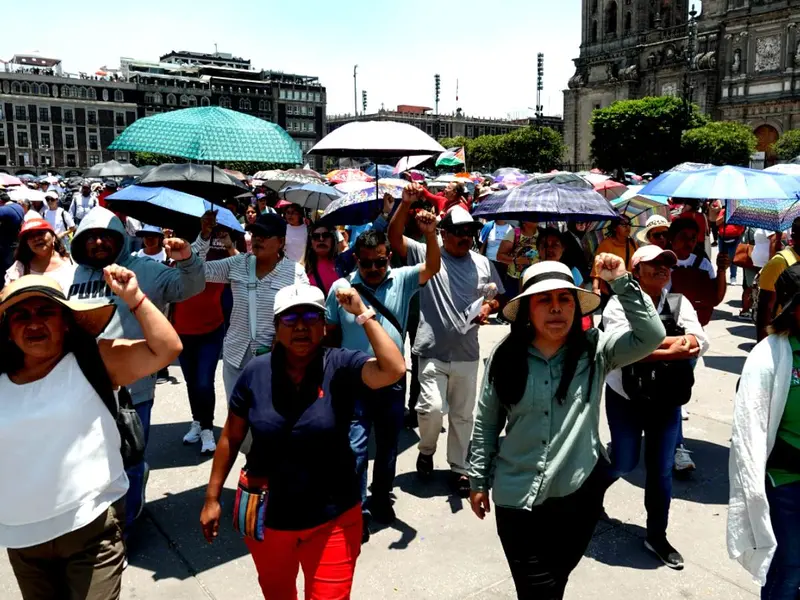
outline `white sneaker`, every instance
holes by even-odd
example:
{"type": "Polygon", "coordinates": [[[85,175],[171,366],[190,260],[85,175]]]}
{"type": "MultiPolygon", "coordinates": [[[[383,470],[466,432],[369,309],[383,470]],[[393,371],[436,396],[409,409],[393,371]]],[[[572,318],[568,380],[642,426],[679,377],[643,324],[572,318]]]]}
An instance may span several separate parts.
{"type": "Polygon", "coordinates": [[[685,407],[683,405],[681,408],[681,417],[683,421],[685,421],[689,420],[689,414],[685,407]]]}
{"type": "Polygon", "coordinates": [[[193,421],[191,425],[189,430],[183,438],[183,444],[192,444],[196,443],[201,440],[201,429],[199,421],[193,421]]]}
{"type": "Polygon", "coordinates": [[[686,449],[684,445],[680,445],[675,449],[674,464],[674,471],[681,473],[687,473],[695,470],[696,466],[690,456],[691,452],[686,449]]]}
{"type": "Polygon", "coordinates": [[[209,429],[205,429],[200,432],[200,438],[202,442],[201,454],[209,454],[213,453],[216,449],[216,445],[213,431],[209,429]]]}

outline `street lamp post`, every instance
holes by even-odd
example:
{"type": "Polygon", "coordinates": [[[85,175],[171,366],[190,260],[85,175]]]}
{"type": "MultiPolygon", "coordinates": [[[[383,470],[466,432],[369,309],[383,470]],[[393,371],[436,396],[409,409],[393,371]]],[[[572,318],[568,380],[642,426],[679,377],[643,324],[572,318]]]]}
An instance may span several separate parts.
{"type": "Polygon", "coordinates": [[[697,28],[697,23],[696,19],[697,13],[693,4],[689,13],[690,18],[687,24],[687,41],[686,64],[683,79],[683,85],[682,94],[684,105],[686,121],[686,127],[688,128],[691,117],[691,107],[694,89],[690,80],[690,72],[695,68],[694,61],[696,54],[697,28]]]}
{"type": "Polygon", "coordinates": [[[358,65],[357,64],[353,66],[354,89],[354,116],[358,117],[358,111],[357,88],[357,69],[358,65]]]}

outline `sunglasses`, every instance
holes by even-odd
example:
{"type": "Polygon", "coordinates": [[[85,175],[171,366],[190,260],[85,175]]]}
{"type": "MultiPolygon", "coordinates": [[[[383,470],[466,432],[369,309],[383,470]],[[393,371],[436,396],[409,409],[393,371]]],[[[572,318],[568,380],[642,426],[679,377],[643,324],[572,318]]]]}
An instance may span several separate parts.
{"type": "Polygon", "coordinates": [[[312,233],[310,238],[314,241],[321,241],[332,238],[333,234],[330,232],[325,232],[321,233],[312,233]]]}
{"type": "Polygon", "coordinates": [[[278,317],[282,325],[294,328],[302,319],[303,324],[310,327],[316,325],[322,321],[323,317],[323,313],[316,311],[306,311],[304,312],[291,312],[282,314],[278,317]]]}
{"type": "Polygon", "coordinates": [[[358,261],[360,266],[366,269],[372,269],[374,264],[374,268],[380,269],[385,268],[388,264],[389,260],[388,258],[368,259],[360,259],[360,257],[358,261]]]}
{"type": "Polygon", "coordinates": [[[475,232],[475,227],[459,227],[447,230],[450,235],[457,237],[473,237],[475,232]]]}
{"type": "Polygon", "coordinates": [[[650,232],[649,237],[652,239],[666,239],[667,235],[667,231],[658,231],[656,232],[650,232]]]}

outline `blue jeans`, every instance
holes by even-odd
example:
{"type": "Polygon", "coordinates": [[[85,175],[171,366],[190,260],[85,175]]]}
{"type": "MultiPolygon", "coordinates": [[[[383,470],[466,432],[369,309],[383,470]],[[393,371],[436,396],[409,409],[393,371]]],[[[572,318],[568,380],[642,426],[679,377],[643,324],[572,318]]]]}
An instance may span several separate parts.
{"type": "MultiPolygon", "coordinates": [[[[145,491],[146,479],[148,467],[145,460],[125,470],[129,480],[129,488],[126,495],[126,508],[125,512],[126,520],[126,527],[133,523],[140,513],[143,508],[145,499],[145,491]]],[[[149,435],[151,416],[154,400],[135,405],[135,409],[141,420],[143,426],[145,438],[145,446],[149,440],[149,435]]]]}
{"type": "Polygon", "coordinates": [[[646,473],[645,496],[645,506],[647,513],[647,538],[658,540],[666,535],[672,488],[672,475],[675,445],[681,420],[680,407],[648,406],[634,399],[627,400],[606,386],[606,410],[612,441],[611,462],[611,478],[615,480],[633,471],[638,466],[643,432],[645,440],[645,467],[646,473]]]}
{"type": "MultiPolygon", "coordinates": [[[[737,266],[733,262],[738,242],[735,241],[731,242],[720,241],[719,246],[719,251],[728,255],[731,261],[730,268],[730,274],[732,279],[737,277],[737,266]]],[[[718,272],[718,276],[720,275],[718,272]]]]}
{"type": "Polygon", "coordinates": [[[358,398],[350,428],[350,444],[356,460],[356,471],[360,479],[362,507],[367,499],[368,443],[370,428],[374,427],[375,432],[376,454],[374,458],[372,492],[373,496],[387,501],[392,489],[395,476],[399,433],[403,427],[405,396],[405,377],[395,384],[378,390],[369,390],[364,398],[358,398]]]}
{"type": "Polygon", "coordinates": [[[777,541],[777,549],[769,568],[766,585],[761,589],[761,600],[797,600],[800,586],[800,482],[773,487],[770,481],[766,481],[766,487],[772,525],[777,541]]]}
{"type": "Polygon", "coordinates": [[[214,331],[206,334],[180,336],[183,346],[183,350],[178,358],[186,383],[188,396],[193,420],[199,422],[201,429],[212,429],[213,425],[215,402],[215,374],[217,363],[220,357],[224,336],[224,327],[221,326],[214,331]]]}

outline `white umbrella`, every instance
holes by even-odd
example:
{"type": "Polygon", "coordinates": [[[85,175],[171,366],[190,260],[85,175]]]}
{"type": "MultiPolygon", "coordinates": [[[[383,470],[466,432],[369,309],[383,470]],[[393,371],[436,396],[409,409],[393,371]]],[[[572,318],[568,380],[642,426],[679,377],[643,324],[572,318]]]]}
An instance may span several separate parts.
{"type": "Polygon", "coordinates": [[[438,154],[446,150],[437,141],[416,127],[402,123],[390,121],[355,121],[336,129],[326,136],[310,150],[308,154],[341,157],[366,157],[377,160],[414,155],[428,155],[438,154]]]}
{"type": "Polygon", "coordinates": [[[310,183],[286,187],[280,191],[280,195],[287,201],[294,204],[317,211],[325,209],[332,201],[345,195],[331,186],[320,184],[315,184],[310,183]]]}
{"type": "Polygon", "coordinates": [[[132,177],[142,175],[142,171],[130,163],[121,163],[115,160],[111,160],[104,163],[99,163],[89,168],[86,173],[86,177],[132,177]]]}
{"type": "Polygon", "coordinates": [[[406,156],[400,159],[394,168],[393,172],[396,174],[404,172],[415,168],[432,157],[429,155],[416,155],[412,156],[406,156]]]}
{"type": "Polygon", "coordinates": [[[777,164],[763,170],[770,172],[774,172],[781,173],[794,176],[800,176],[800,164],[784,163],[786,164],[777,164]]]}
{"type": "Polygon", "coordinates": [[[7,190],[7,193],[11,200],[18,202],[23,200],[34,201],[46,201],[45,193],[39,190],[30,189],[26,186],[15,186],[7,190]]]}
{"type": "Polygon", "coordinates": [[[596,173],[586,172],[579,172],[578,174],[588,181],[594,185],[598,184],[610,179],[610,176],[596,173]]]}

